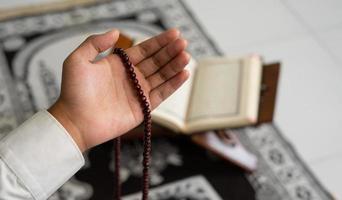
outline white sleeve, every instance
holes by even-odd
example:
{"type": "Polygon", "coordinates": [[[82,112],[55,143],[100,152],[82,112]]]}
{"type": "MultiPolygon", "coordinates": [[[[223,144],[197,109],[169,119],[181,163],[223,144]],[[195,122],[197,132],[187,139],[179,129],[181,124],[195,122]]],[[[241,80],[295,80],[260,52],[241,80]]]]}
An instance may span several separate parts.
{"type": "Polygon", "coordinates": [[[74,141],[60,123],[50,114],[46,111],[40,111],[17,128],[8,134],[0,140],[0,199],[4,199],[19,200],[26,199],[45,200],[51,195],[80,169],[84,164],[84,159],[82,154],[74,141]]]}

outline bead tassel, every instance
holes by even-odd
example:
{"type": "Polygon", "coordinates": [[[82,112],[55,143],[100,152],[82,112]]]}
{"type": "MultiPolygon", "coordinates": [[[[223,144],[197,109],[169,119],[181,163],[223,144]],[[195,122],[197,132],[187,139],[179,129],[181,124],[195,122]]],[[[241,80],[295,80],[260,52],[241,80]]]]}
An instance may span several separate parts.
{"type": "Polygon", "coordinates": [[[115,171],[114,176],[115,174],[114,181],[115,191],[114,196],[116,200],[120,200],[121,199],[121,195],[120,178],[120,153],[121,143],[121,139],[122,138],[118,137],[114,140],[115,156],[114,154],[115,166],[115,171]]]}
{"type": "MultiPolygon", "coordinates": [[[[119,56],[125,67],[129,77],[132,81],[132,85],[135,89],[141,105],[144,118],[144,131],[143,144],[144,148],[143,153],[143,159],[142,163],[143,167],[142,188],[142,200],[148,200],[149,184],[149,172],[151,152],[151,129],[152,125],[150,105],[146,97],[138,80],[134,71],[134,68],[132,64],[129,59],[129,57],[126,53],[122,48],[115,48],[113,53],[119,56]]],[[[115,183],[116,191],[115,196],[116,200],[121,200],[120,170],[120,137],[115,139],[115,177],[115,183]]]]}

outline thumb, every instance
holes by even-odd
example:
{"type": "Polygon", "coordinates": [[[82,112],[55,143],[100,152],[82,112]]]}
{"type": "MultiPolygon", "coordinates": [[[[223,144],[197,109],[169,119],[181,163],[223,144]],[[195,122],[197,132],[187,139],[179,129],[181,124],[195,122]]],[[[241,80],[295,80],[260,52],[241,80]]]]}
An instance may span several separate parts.
{"type": "Polygon", "coordinates": [[[112,30],[102,34],[94,35],[89,36],[80,46],[73,51],[70,55],[77,59],[80,59],[80,61],[84,61],[93,62],[94,60],[98,55],[100,53],[114,46],[117,41],[119,37],[119,32],[116,28],[112,30]]]}

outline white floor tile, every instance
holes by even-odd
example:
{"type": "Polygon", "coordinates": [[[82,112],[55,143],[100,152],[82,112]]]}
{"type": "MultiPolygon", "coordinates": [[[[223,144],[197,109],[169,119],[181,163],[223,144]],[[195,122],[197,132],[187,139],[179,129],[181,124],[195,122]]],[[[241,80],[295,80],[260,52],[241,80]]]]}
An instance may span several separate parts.
{"type": "Polygon", "coordinates": [[[342,172],[341,173],[342,165],[342,153],[333,158],[327,160],[323,160],[320,162],[313,164],[310,165],[312,170],[316,175],[322,184],[327,187],[332,194],[336,199],[342,199],[342,192],[341,188],[342,172]]]}
{"type": "Polygon", "coordinates": [[[323,44],[328,50],[329,52],[339,65],[341,68],[342,66],[342,23],[340,26],[331,30],[318,33],[318,36],[320,40],[323,44]]]}
{"type": "Polygon", "coordinates": [[[337,25],[342,24],[342,1],[340,0],[286,0],[282,0],[286,6],[287,3],[291,8],[293,8],[306,23],[315,30],[320,30],[324,29],[331,28],[337,25]]]}
{"type": "Polygon", "coordinates": [[[342,86],[341,82],[342,72],[342,67],[337,66],[331,59],[329,55],[310,37],[303,37],[297,39],[275,43],[270,45],[231,49],[230,52],[234,54],[259,53],[265,57],[266,61],[273,61],[277,60],[282,62],[281,79],[279,87],[278,97],[275,121],[285,135],[295,146],[299,152],[306,161],[310,161],[314,159],[318,159],[337,152],[342,152],[342,146],[339,144],[342,139],[342,135],[340,131],[342,120],[340,116],[342,112],[342,86]]]}
{"type": "Polygon", "coordinates": [[[279,1],[269,0],[260,0],[256,1],[250,0],[214,0],[198,3],[198,0],[185,0],[198,17],[201,24],[205,25],[206,29],[220,45],[225,51],[231,47],[250,45],[267,41],[276,41],[280,39],[296,36],[296,35],[305,33],[305,30],[279,1]]]}

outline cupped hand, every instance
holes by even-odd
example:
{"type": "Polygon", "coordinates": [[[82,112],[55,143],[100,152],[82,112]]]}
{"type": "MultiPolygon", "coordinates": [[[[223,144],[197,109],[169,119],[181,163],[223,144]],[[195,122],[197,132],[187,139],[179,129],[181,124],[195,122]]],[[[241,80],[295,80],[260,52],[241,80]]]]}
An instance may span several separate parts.
{"type": "MultiPolygon", "coordinates": [[[[139,125],[143,120],[143,116],[140,105],[134,89],[123,64],[118,56],[111,54],[103,58],[98,61],[94,61],[95,57],[100,53],[114,46],[119,36],[119,30],[113,30],[103,34],[90,36],[75,50],[68,56],[63,65],[62,83],[60,96],[54,105],[47,110],[62,124],[78,145],[82,152],[92,147],[119,136],[139,125]]],[[[139,82],[153,109],[174,92],[186,81],[189,75],[184,68],[190,60],[190,56],[185,50],[187,44],[186,40],[182,39],[178,30],[171,29],[126,50],[129,57],[134,66],[139,82]]]]}

